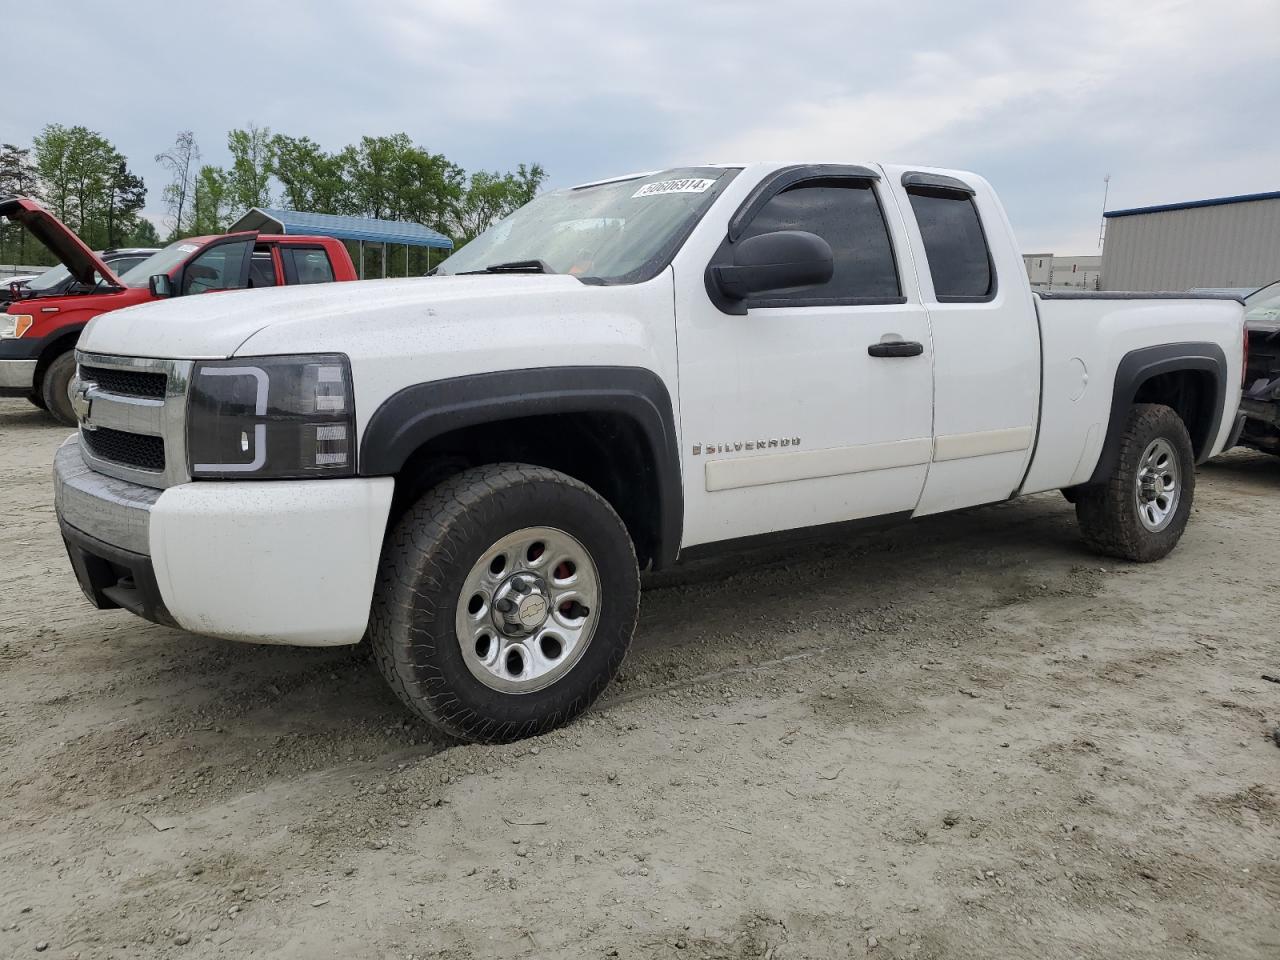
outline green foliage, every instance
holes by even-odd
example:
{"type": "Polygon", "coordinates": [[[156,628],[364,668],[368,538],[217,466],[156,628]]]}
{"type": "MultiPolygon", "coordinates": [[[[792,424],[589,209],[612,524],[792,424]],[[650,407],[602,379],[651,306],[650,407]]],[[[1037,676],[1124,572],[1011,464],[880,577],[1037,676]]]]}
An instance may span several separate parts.
{"type": "Polygon", "coordinates": [[[451,233],[459,248],[491,225],[534,198],[548,176],[542,166],[536,163],[529,166],[520,163],[515,173],[500,174],[496,172],[478,171],[471,175],[467,187],[450,220],[451,233]]]}
{"type": "MultiPolygon", "coordinates": [[[[39,197],[38,171],[31,156],[32,150],[5,143],[0,145],[0,197],[15,196],[39,197]]],[[[0,262],[21,264],[42,263],[51,258],[43,257],[35,261],[36,256],[44,254],[43,248],[29,237],[23,228],[0,220],[0,262]]]]}
{"type": "Polygon", "coordinates": [[[226,171],[216,166],[202,165],[195,179],[191,205],[191,215],[183,231],[182,235],[211,235],[225,232],[231,218],[230,177],[226,171]]]}
{"type": "MultiPolygon", "coordinates": [[[[228,166],[204,164],[193,131],[179,131],[172,146],[154,158],[170,177],[162,192],[168,238],[221,233],[248,208],[277,204],[292,209],[422,223],[453,238],[460,245],[535,196],[548,177],[540,164],[519,165],[515,172],[480,171],[470,174],[441,154],[419,146],[405,133],[366,137],[333,153],[309,138],[284,135],[252,124],[227,133],[228,166]]],[[[160,244],[156,227],[141,215],[146,199],[146,184],[128,169],[127,160],[104,136],[83,126],[48,125],[34,138],[32,149],[0,144],[0,193],[36,197],[92,247],[160,244]]],[[[420,249],[385,251],[365,245],[367,275],[422,273],[443,254],[420,249]]],[[[0,224],[0,262],[47,262],[43,249],[20,229],[0,224]]]]}
{"type": "MultiPolygon", "coordinates": [[[[17,192],[28,195],[37,191],[50,210],[91,247],[100,248],[115,246],[139,228],[140,214],[146,198],[146,188],[142,179],[129,171],[126,158],[102,135],[85,127],[50,124],[33,140],[31,163],[36,182],[24,184],[17,192]]],[[[49,263],[51,257],[37,244],[31,242],[32,260],[49,263]]]]}
{"type": "Polygon", "coordinates": [[[118,245],[128,247],[159,247],[163,245],[156,227],[149,219],[140,217],[131,233],[124,237],[118,245]]]}
{"type": "Polygon", "coordinates": [[[251,123],[247,129],[234,129],[228,133],[227,145],[233,161],[224,178],[228,203],[235,212],[242,213],[253,207],[270,206],[270,181],[275,169],[275,145],[269,128],[260,128],[251,123]]]}

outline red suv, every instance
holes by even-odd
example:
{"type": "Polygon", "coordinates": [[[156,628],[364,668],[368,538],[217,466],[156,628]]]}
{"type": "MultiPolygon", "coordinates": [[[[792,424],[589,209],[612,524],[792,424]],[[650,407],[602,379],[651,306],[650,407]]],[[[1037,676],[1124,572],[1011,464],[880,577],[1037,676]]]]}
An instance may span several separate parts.
{"type": "Polygon", "coordinates": [[[168,296],[182,296],[225,290],[358,279],[355,268],[342,242],[328,237],[259,234],[254,232],[190,238],[177,241],[119,275],[54,216],[30,198],[0,200],[0,215],[23,226],[67,267],[76,284],[58,296],[15,298],[0,316],[0,396],[25,397],[51,413],[61,424],[76,424],[67,389],[75,371],[74,349],[83,326],[101,313],[168,296]]]}

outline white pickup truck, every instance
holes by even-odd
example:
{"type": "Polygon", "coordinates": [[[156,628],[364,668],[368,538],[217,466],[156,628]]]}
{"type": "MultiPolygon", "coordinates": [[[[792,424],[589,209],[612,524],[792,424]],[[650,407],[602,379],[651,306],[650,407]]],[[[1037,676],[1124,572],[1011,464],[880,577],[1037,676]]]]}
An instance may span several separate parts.
{"type": "Polygon", "coordinates": [[[638,616],[641,570],[769,536],[923,516],[1060,488],[1075,505],[1084,539],[1095,550],[1134,561],[1158,560],[1177,544],[1191,511],[1196,465],[1234,442],[1242,372],[1242,306],[1233,300],[1153,295],[1032,295],[1007,216],[986,180],[965,172],[885,165],[755,163],[677,168],[544,194],[455,253],[429,278],[239,292],[147,304],[99,316],[82,334],[72,397],[81,428],[56,454],[56,507],[74,570],[89,600],[207,636],[306,645],[355,644],[367,636],[387,679],[411,710],[457,737],[497,742],[542,732],[585,710],[620,668],[638,616]]]}

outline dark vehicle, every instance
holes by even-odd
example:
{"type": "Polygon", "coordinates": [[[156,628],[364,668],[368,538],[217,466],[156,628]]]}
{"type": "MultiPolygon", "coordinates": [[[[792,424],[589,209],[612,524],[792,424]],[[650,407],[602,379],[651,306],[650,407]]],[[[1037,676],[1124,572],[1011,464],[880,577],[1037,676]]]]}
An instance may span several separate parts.
{"type": "MultiPolygon", "coordinates": [[[[101,286],[100,280],[98,287],[86,287],[77,280],[65,264],[59,264],[19,285],[7,284],[0,291],[0,306],[4,306],[15,300],[42,297],[54,297],[96,292],[101,286]]],[[[98,252],[98,257],[119,276],[157,252],[159,248],[117,248],[98,252]]]]}
{"type": "Polygon", "coordinates": [[[1276,281],[1255,291],[1244,298],[1247,348],[1245,380],[1241,408],[1246,415],[1246,421],[1239,441],[1242,445],[1280,456],[1280,281],[1276,281]]]}

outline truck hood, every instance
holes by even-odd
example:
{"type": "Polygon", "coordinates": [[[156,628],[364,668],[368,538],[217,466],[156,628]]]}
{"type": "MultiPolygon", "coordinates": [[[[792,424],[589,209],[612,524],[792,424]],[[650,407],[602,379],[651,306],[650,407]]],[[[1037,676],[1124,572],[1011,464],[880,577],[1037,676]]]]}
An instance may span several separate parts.
{"type": "Polygon", "coordinates": [[[100,315],[85,328],[78,345],[81,350],[105,354],[183,359],[211,359],[232,357],[247,340],[266,328],[297,328],[297,351],[307,351],[311,331],[323,330],[327,335],[336,327],[357,332],[362,319],[392,314],[428,325],[436,318],[465,319],[479,303],[568,297],[592,289],[568,275],[481,275],[412,278],[324,284],[203,294],[151,302],[100,315]]]}
{"type": "Polygon", "coordinates": [[[113,286],[122,286],[118,277],[79,237],[39,204],[27,198],[10,198],[0,200],[0,215],[23,227],[66,267],[78,282],[89,286],[93,285],[95,272],[113,286]]]}

